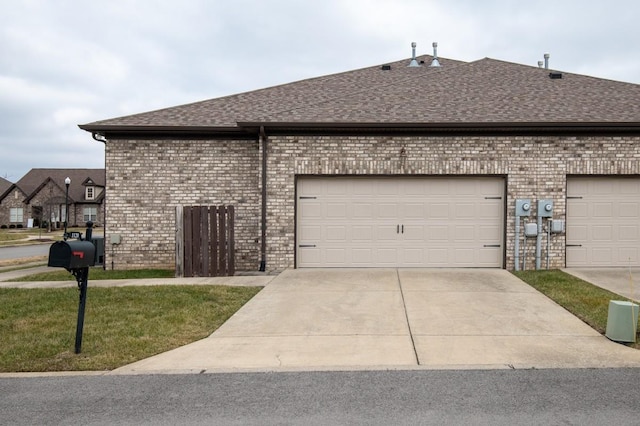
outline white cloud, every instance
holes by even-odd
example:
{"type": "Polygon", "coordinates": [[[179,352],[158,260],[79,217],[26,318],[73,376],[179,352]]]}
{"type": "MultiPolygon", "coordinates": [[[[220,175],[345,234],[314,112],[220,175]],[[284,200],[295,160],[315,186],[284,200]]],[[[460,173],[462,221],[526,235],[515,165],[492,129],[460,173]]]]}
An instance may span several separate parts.
{"type": "Polygon", "coordinates": [[[329,0],[320,2],[240,0],[117,0],[98,2],[79,0],[0,0],[0,175],[9,174],[16,180],[33,167],[74,167],[87,161],[98,163],[103,159],[103,146],[77,128],[77,124],[231,94],[315,76],[369,66],[410,57],[412,40],[418,42],[418,53],[432,53],[431,42],[438,41],[440,56],[469,61],[487,57],[534,65],[549,51],[552,68],[640,84],[640,28],[635,21],[640,14],[640,3],[628,0],[611,3],[565,0],[561,2],[494,0],[480,2],[468,0],[329,0]]]}

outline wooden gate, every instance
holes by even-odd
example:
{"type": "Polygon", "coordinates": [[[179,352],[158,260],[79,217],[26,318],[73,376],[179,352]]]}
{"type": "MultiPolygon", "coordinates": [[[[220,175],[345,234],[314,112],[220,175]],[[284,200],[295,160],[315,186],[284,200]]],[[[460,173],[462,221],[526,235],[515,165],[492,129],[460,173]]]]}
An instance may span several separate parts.
{"type": "Polygon", "coordinates": [[[234,248],[234,206],[178,206],[176,213],[176,275],[188,277],[231,276],[235,273],[234,248]]]}

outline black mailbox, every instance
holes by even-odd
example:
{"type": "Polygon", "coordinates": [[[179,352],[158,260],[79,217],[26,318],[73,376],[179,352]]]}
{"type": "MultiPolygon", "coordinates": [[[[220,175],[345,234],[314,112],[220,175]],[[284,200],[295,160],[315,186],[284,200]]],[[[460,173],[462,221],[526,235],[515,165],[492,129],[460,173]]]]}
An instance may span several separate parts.
{"type": "Polygon", "coordinates": [[[76,241],[61,241],[53,243],[50,248],[49,255],[48,266],[53,267],[62,267],[68,270],[79,269],[95,265],[95,255],[96,249],[94,245],[91,241],[76,241]]]}

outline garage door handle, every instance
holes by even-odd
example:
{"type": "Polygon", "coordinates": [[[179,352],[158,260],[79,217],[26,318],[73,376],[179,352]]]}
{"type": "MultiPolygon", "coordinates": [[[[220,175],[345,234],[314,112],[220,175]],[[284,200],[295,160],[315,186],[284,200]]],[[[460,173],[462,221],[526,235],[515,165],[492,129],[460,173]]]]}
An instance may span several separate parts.
{"type": "Polygon", "coordinates": [[[317,197],[313,196],[300,196],[299,199],[317,199],[317,197]]]}
{"type": "Polygon", "coordinates": [[[317,246],[315,245],[310,244],[308,245],[299,245],[299,248],[314,248],[317,246]]]}
{"type": "Polygon", "coordinates": [[[497,248],[501,247],[500,244],[486,244],[482,247],[489,248],[497,248]]]}

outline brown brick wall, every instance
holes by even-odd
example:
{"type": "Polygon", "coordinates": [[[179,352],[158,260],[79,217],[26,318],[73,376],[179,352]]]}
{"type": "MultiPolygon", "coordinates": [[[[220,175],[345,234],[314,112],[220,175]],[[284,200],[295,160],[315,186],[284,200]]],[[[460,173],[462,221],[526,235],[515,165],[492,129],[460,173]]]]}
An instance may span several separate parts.
{"type": "MultiPolygon", "coordinates": [[[[565,219],[566,175],[640,175],[640,137],[376,137],[319,137],[270,137],[269,153],[267,261],[268,270],[275,271],[294,266],[295,242],[295,175],[492,175],[505,176],[507,181],[506,220],[506,265],[509,270],[515,266],[513,258],[515,227],[514,207],[516,198],[531,198],[534,203],[539,199],[554,199],[554,218],[565,219]]],[[[565,235],[561,234],[552,237],[550,267],[564,267],[565,235]]]]}
{"type": "MultiPolygon", "coordinates": [[[[268,145],[267,238],[267,270],[273,272],[295,266],[295,179],[297,175],[435,175],[440,176],[479,175],[505,176],[507,182],[506,219],[506,268],[514,269],[514,207],[516,198],[531,198],[534,203],[539,199],[554,199],[554,218],[565,219],[566,175],[640,175],[640,137],[388,137],[270,136],[268,145]]],[[[260,151],[257,141],[187,141],[110,140],[106,146],[106,171],[107,177],[106,218],[107,268],[113,259],[116,268],[173,267],[175,252],[175,205],[230,204],[236,205],[236,262],[238,270],[256,270],[260,260],[260,151]],[[122,245],[116,246],[111,260],[110,233],[122,235],[122,245]]],[[[551,267],[564,267],[565,237],[561,234],[554,236],[551,248],[551,267]]]]}
{"type": "Polygon", "coordinates": [[[257,270],[259,263],[259,169],[257,141],[182,141],[111,140],[106,143],[106,225],[105,229],[106,255],[106,266],[110,269],[112,260],[116,269],[128,269],[148,267],[160,267],[173,268],[175,264],[175,213],[177,205],[234,205],[236,209],[236,266],[238,270],[257,270]],[[110,243],[111,234],[121,234],[121,244],[112,247],[110,243]]]}

